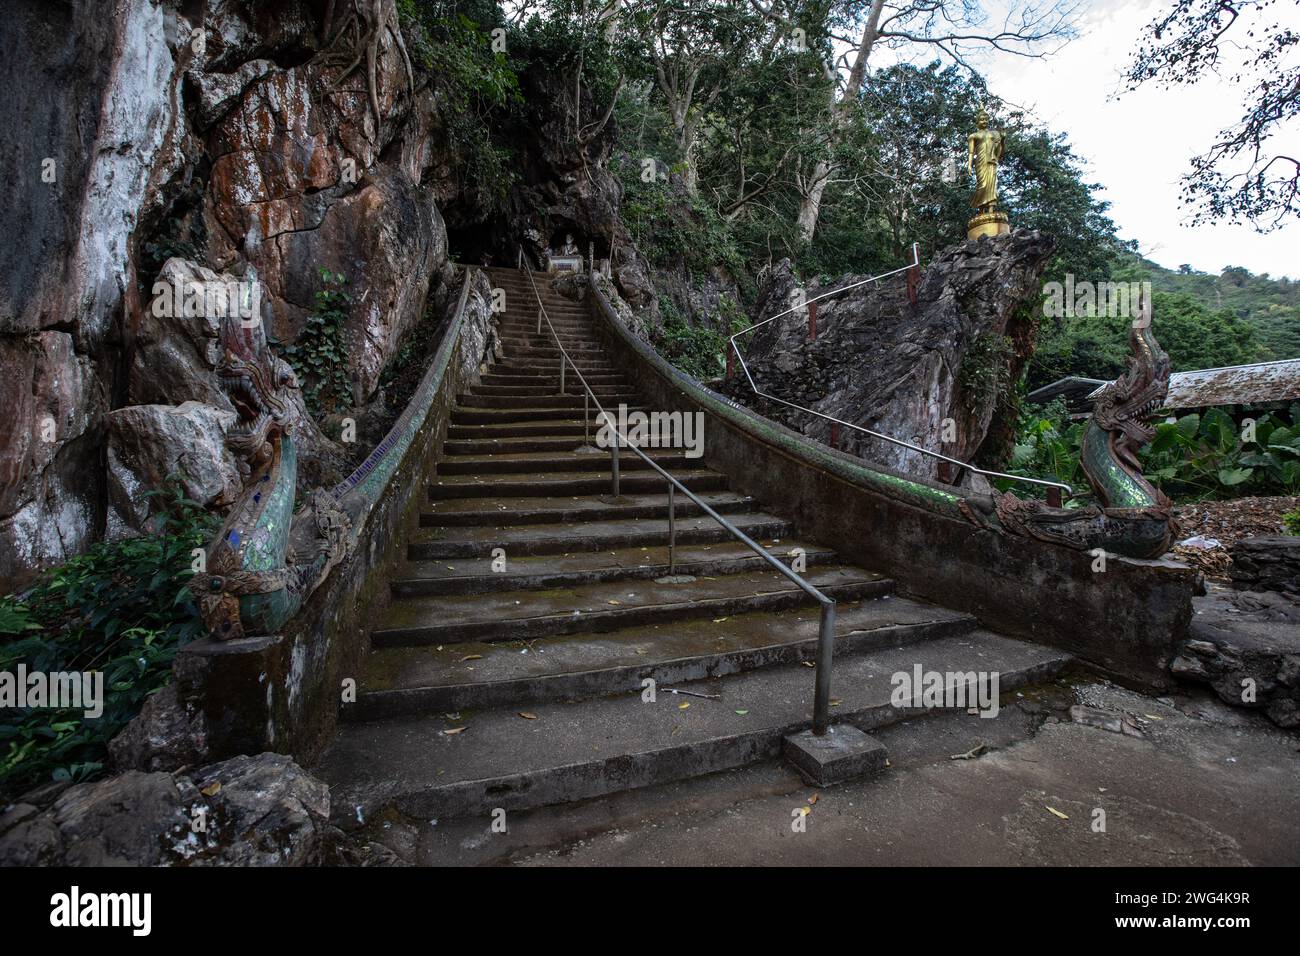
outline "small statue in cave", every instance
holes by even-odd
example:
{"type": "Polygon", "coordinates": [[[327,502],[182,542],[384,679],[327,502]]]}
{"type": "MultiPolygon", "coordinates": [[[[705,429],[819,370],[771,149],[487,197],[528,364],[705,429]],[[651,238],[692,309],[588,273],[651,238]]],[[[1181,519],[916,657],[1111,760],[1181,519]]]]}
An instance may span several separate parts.
{"type": "Polygon", "coordinates": [[[575,241],[571,233],[566,233],[564,242],[560,250],[560,255],[569,256],[578,255],[579,251],[575,241]]]}

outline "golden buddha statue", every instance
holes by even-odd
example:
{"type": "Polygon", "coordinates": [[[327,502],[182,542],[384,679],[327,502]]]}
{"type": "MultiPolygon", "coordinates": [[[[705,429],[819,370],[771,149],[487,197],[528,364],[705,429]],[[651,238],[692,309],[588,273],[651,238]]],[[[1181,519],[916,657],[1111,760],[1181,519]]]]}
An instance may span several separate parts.
{"type": "Polygon", "coordinates": [[[970,203],[977,213],[968,223],[968,238],[977,239],[985,235],[992,236],[1007,234],[1010,230],[1007,214],[995,209],[998,165],[1004,154],[1004,135],[1000,131],[988,129],[989,119],[987,112],[981,107],[976,117],[977,130],[968,136],[968,172],[974,173],[976,180],[976,189],[970,203]]]}

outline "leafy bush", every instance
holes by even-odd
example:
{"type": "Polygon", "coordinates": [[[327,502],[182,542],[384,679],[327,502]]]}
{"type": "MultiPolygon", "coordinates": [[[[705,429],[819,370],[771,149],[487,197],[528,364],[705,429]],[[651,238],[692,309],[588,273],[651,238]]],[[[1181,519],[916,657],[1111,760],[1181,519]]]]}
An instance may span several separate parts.
{"type": "Polygon", "coordinates": [[[1300,535],[1300,507],[1282,515],[1283,524],[1287,532],[1292,535],[1300,535]]]}
{"type": "Polygon", "coordinates": [[[138,713],[146,697],[168,684],[177,647],[201,634],[203,629],[186,582],[192,575],[192,550],[205,545],[219,522],[185,495],[174,478],[164,489],[146,494],[162,496],[166,506],[154,534],[98,545],[49,572],[27,593],[0,598],[0,670],[14,673],[20,663],[29,671],[102,671],[104,675],[104,712],[96,719],[85,719],[82,710],[11,708],[0,710],[0,793],[13,794],[50,779],[79,781],[90,778],[102,771],[108,741],[138,713]]]}
{"type": "MultiPolygon", "coordinates": [[[[1222,409],[1211,409],[1202,414],[1191,414],[1157,425],[1155,438],[1138,454],[1146,477],[1176,500],[1226,499],[1249,496],[1300,493],[1300,404],[1293,404],[1287,413],[1267,413],[1256,419],[1253,431],[1243,428],[1222,409]]],[[[1085,422],[1069,423],[1059,401],[1035,414],[1025,414],[1021,419],[1009,473],[1065,482],[1077,487],[1084,482],[1078,459],[1085,422]]]]}
{"type": "Polygon", "coordinates": [[[1300,404],[1290,408],[1290,425],[1281,414],[1266,414],[1255,422],[1253,437],[1246,434],[1223,409],[1209,409],[1204,415],[1192,414],[1158,425],[1156,436],[1141,456],[1146,476],[1173,497],[1181,499],[1228,498],[1255,495],[1300,493],[1300,404]]]}
{"type": "MultiPolygon", "coordinates": [[[[1007,473],[1063,482],[1078,490],[1087,484],[1080,465],[1080,449],[1084,426],[1084,422],[1070,422],[1066,415],[1064,404],[1057,400],[1045,408],[1039,416],[1022,411],[1018,426],[1016,439],[1007,473]]],[[[1013,490],[1020,496],[1040,493],[1022,484],[1000,479],[996,482],[1002,490],[1013,490]]]]}
{"type": "Polygon", "coordinates": [[[351,385],[347,371],[344,331],[351,299],[344,289],[348,280],[342,273],[332,273],[323,267],[319,272],[324,286],[315,293],[316,307],[295,342],[283,348],[285,358],[295,370],[309,411],[319,420],[324,414],[352,407],[351,385]]]}
{"type": "Polygon", "coordinates": [[[692,326],[669,300],[660,299],[660,311],[664,318],[663,327],[655,334],[655,346],[662,355],[678,368],[698,379],[705,380],[716,377],[725,371],[725,355],[726,341],[722,335],[713,329],[700,325],[692,326]]]}

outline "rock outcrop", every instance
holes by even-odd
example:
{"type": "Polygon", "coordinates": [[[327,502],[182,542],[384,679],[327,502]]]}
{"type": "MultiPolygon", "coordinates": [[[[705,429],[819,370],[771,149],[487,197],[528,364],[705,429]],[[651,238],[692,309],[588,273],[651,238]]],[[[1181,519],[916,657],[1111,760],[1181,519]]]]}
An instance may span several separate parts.
{"type": "Polygon", "coordinates": [[[1235,591],[1215,587],[1208,595],[1195,599],[1195,611],[1188,637],[1170,666],[1173,674],[1182,679],[1209,685],[1224,702],[1234,706],[1262,709],[1272,721],[1283,728],[1300,728],[1300,605],[1293,597],[1272,591],[1235,591]]]}
{"type": "Polygon", "coordinates": [[[1286,535],[1268,535],[1248,538],[1234,542],[1229,548],[1232,562],[1228,572],[1234,587],[1242,590],[1283,592],[1300,599],[1300,536],[1286,535]]]}
{"type": "MultiPolygon", "coordinates": [[[[351,58],[351,33],[325,50],[323,4],[307,0],[181,2],[177,0],[14,0],[0,42],[0,73],[10,94],[0,106],[0,120],[9,131],[0,154],[19,180],[0,197],[0,213],[12,234],[21,236],[0,280],[0,399],[8,413],[0,438],[0,577],[12,586],[82,550],[110,527],[132,526],[139,516],[123,511],[121,494],[151,468],[126,474],[120,466],[133,439],[126,419],[144,419],[143,411],[108,419],[124,406],[180,406],[192,400],[222,412],[230,409],[211,376],[215,330],[204,315],[161,320],[149,311],[155,281],[177,272],[201,281],[223,273],[260,282],[269,332],[281,344],[295,341],[322,285],[319,269],[347,276],[350,299],[343,334],[354,406],[363,407],[375,397],[382,372],[421,313],[431,288],[451,280],[445,227],[426,178],[446,160],[431,154],[428,133],[439,105],[428,88],[415,87],[392,30],[380,30],[372,90],[365,67],[338,83],[351,58]],[[117,441],[116,466],[106,467],[108,441],[117,441]],[[32,103],[40,103],[48,121],[31,123],[32,103]]],[[[317,485],[339,477],[336,454],[306,419],[302,476],[317,485]]]]}
{"type": "MultiPolygon", "coordinates": [[[[801,308],[761,328],[741,344],[757,388],[774,396],[964,461],[996,458],[1006,437],[1000,432],[1011,411],[1000,403],[1033,351],[1034,323],[1028,308],[1038,294],[1039,279],[1055,243],[1041,233],[1021,230],[1004,237],[965,242],[945,249],[924,265],[913,304],[905,273],[818,302],[816,340],[810,340],[808,312],[801,308]]],[[[842,427],[837,439],[840,449],[912,475],[949,480],[953,477],[941,461],[842,427]]],[[[753,322],[761,322],[828,290],[818,284],[800,286],[786,259],[775,267],[754,308],[753,322]]],[[[738,368],[727,392],[738,401],[822,441],[830,441],[830,422],[756,397],[738,368]]],[[[868,276],[842,276],[828,288],[848,286],[868,276]]]]}
{"type": "Polygon", "coordinates": [[[0,814],[0,865],[143,866],[236,865],[255,866],[302,866],[320,863],[330,849],[334,831],[327,825],[330,804],[329,787],[305,772],[286,756],[265,752],[255,756],[240,756],[184,774],[131,771],[100,781],[67,787],[47,809],[20,801],[0,814]]]}

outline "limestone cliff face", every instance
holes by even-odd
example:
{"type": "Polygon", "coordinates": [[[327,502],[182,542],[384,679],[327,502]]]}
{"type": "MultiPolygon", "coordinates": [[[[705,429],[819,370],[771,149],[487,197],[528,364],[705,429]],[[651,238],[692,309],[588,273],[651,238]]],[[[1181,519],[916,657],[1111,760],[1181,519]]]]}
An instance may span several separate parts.
{"type": "Polygon", "coordinates": [[[0,121],[10,133],[0,145],[0,158],[19,180],[0,196],[11,251],[0,279],[0,400],[6,411],[0,431],[0,579],[3,592],[84,548],[114,522],[109,491],[123,487],[122,460],[109,454],[114,435],[122,447],[153,447],[161,436],[127,436],[133,425],[176,420],[162,410],[193,399],[218,416],[229,408],[202,379],[213,358],[202,353],[208,330],[160,329],[149,313],[150,292],[165,260],[177,255],[223,274],[257,270],[273,339],[293,342],[312,307],[321,268],[347,275],[353,306],[344,330],[354,402],[364,406],[376,393],[381,372],[433,289],[450,279],[446,232],[426,174],[444,159],[430,155],[428,128],[435,122],[433,94],[411,80],[390,35],[382,34],[375,78],[379,116],[370,105],[364,68],[338,83],[350,57],[322,55],[322,4],[304,0],[69,0],[12,0],[0,38],[0,73],[10,94],[0,101],[0,121]],[[132,404],[161,406],[149,414],[108,415],[132,404]]]}
{"type": "MultiPolygon", "coordinates": [[[[912,304],[904,274],[818,302],[816,340],[810,340],[807,311],[799,310],[760,328],[742,348],[758,389],[786,400],[960,460],[980,462],[996,456],[1002,438],[1001,423],[1008,410],[1002,401],[1033,350],[1035,327],[1031,307],[1036,301],[1040,277],[1055,247],[1051,238],[1022,229],[1008,236],[958,244],[937,253],[924,267],[912,304]]],[[[839,449],[909,474],[949,481],[953,477],[940,460],[840,427],[839,449]]],[[[774,269],[755,306],[755,323],[830,289],[849,285],[867,276],[843,276],[824,287],[799,287],[786,259],[774,269]]],[[[830,422],[756,397],[738,368],[727,390],[735,399],[823,442],[830,441],[830,422]]]]}

